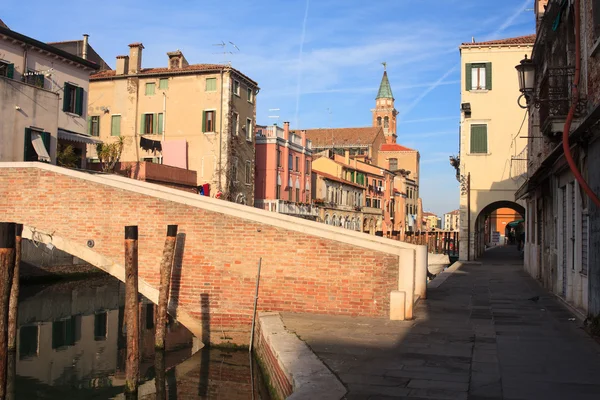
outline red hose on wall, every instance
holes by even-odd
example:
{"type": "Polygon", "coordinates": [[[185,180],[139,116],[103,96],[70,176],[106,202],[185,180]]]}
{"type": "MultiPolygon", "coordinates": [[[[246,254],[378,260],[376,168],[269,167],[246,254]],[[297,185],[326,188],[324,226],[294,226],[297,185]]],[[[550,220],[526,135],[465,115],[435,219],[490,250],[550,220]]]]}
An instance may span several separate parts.
{"type": "Polygon", "coordinates": [[[575,0],[574,4],[575,46],[575,73],[572,94],[572,99],[571,104],[564,127],[562,141],[565,158],[573,174],[585,193],[595,203],[596,207],[600,208],[600,199],[592,190],[581,174],[576,165],[571,153],[569,141],[569,137],[570,129],[578,101],[579,95],[579,87],[581,64],[580,20],[580,0],[575,0]]]}

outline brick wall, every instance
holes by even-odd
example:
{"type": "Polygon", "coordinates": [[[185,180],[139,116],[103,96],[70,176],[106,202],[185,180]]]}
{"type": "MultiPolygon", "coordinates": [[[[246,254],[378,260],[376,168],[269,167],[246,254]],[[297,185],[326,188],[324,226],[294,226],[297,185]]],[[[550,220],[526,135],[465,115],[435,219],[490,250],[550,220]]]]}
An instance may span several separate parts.
{"type": "Polygon", "coordinates": [[[254,345],[254,350],[267,381],[271,394],[275,396],[275,400],[288,398],[293,392],[293,386],[290,377],[285,373],[281,364],[275,355],[275,351],[271,347],[265,337],[261,328],[261,323],[259,318],[258,320],[254,345]]]}
{"type": "MultiPolygon", "coordinates": [[[[211,210],[232,208],[232,214],[239,215],[246,207],[190,195],[183,192],[169,192],[172,201],[158,195],[170,189],[164,189],[154,197],[139,192],[155,193],[150,184],[136,182],[138,190],[130,189],[125,178],[92,176],[81,172],[69,171],[53,166],[15,168],[4,165],[0,170],[0,219],[26,224],[84,246],[88,240],[95,240],[94,251],[122,266],[124,225],[139,225],[139,276],[156,288],[159,281],[159,267],[167,224],[179,224],[179,244],[183,249],[181,260],[177,261],[173,272],[171,301],[205,326],[202,337],[213,343],[225,342],[248,343],[258,260],[262,258],[259,310],[388,317],[390,291],[398,290],[399,258],[397,254],[373,250],[373,246],[359,245],[368,239],[356,239],[358,246],[302,232],[311,229],[294,227],[300,224],[291,218],[264,212],[264,221],[280,220],[284,222],[260,223],[256,217],[246,219],[211,210]],[[200,307],[200,297],[208,299],[206,306],[200,307]]],[[[344,235],[358,234],[319,225],[319,229],[338,231],[344,235]]],[[[261,211],[247,207],[248,212],[255,215],[261,211]]],[[[301,224],[318,224],[305,221],[301,224]]]]}

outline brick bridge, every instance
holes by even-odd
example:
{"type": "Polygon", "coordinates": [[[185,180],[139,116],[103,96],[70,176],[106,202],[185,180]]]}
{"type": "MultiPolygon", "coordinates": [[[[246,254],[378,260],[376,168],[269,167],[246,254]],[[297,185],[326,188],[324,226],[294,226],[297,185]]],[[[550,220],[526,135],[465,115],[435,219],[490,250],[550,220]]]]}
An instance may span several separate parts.
{"type": "Polygon", "coordinates": [[[25,224],[24,237],[53,245],[98,267],[120,280],[124,281],[124,225],[139,225],[139,291],[156,304],[158,297],[159,265],[168,224],[178,224],[179,229],[169,308],[170,313],[198,337],[213,343],[230,342],[244,345],[249,339],[258,260],[262,257],[259,310],[381,317],[395,319],[411,319],[414,301],[425,296],[427,261],[426,248],[265,211],[118,176],[72,170],[41,163],[0,163],[0,220],[25,224]]]}

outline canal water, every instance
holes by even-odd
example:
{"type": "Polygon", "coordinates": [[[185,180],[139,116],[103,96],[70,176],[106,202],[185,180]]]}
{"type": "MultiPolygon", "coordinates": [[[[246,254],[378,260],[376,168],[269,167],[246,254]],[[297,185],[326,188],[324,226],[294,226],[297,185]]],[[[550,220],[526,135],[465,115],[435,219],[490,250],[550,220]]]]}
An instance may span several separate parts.
{"type": "MultiPolygon", "coordinates": [[[[123,327],[125,285],[109,276],[39,285],[25,285],[21,286],[18,320],[17,351],[15,355],[16,372],[14,380],[15,399],[124,399],[126,345],[123,327]]],[[[154,304],[141,296],[140,309],[140,370],[141,382],[138,399],[157,399],[162,397],[156,395],[156,383],[165,384],[168,400],[183,399],[270,399],[256,363],[251,364],[247,350],[203,349],[192,355],[192,334],[178,322],[169,319],[165,353],[154,353],[154,304]]]]}

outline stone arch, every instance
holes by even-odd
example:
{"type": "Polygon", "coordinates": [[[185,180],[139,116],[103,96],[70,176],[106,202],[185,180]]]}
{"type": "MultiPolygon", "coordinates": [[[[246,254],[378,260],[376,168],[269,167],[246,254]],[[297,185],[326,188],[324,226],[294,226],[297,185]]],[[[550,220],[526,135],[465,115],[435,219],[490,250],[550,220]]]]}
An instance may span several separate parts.
{"type": "MultiPolygon", "coordinates": [[[[489,204],[480,210],[475,220],[472,234],[474,249],[474,255],[476,258],[481,256],[485,250],[486,246],[490,244],[491,236],[491,229],[489,229],[489,219],[492,214],[495,211],[506,208],[514,211],[519,214],[524,220],[525,216],[525,208],[521,205],[515,202],[506,200],[499,200],[501,201],[496,201],[489,204]]],[[[501,232],[502,236],[505,232],[501,232]]]]}
{"type": "Polygon", "coordinates": [[[325,216],[324,223],[328,225],[332,224],[331,223],[330,215],[329,214],[325,214],[325,216]]]}
{"type": "Polygon", "coordinates": [[[377,118],[377,126],[382,126],[382,118],[383,117],[379,116],[377,118]]]}
{"type": "MultiPolygon", "coordinates": [[[[89,247],[80,245],[70,240],[57,235],[40,232],[29,226],[24,225],[23,230],[23,238],[46,244],[50,243],[56,248],[72,255],[98,268],[122,282],[125,282],[125,270],[122,264],[116,263],[109,258],[89,247]]],[[[168,308],[169,313],[198,338],[202,337],[202,327],[201,322],[193,318],[187,313],[177,307],[178,305],[171,296],[168,308]]],[[[143,279],[139,277],[138,282],[138,291],[155,304],[158,304],[159,291],[143,279]]]]}
{"type": "Polygon", "coordinates": [[[389,118],[390,117],[386,116],[384,118],[384,128],[389,128],[389,118]]]}

